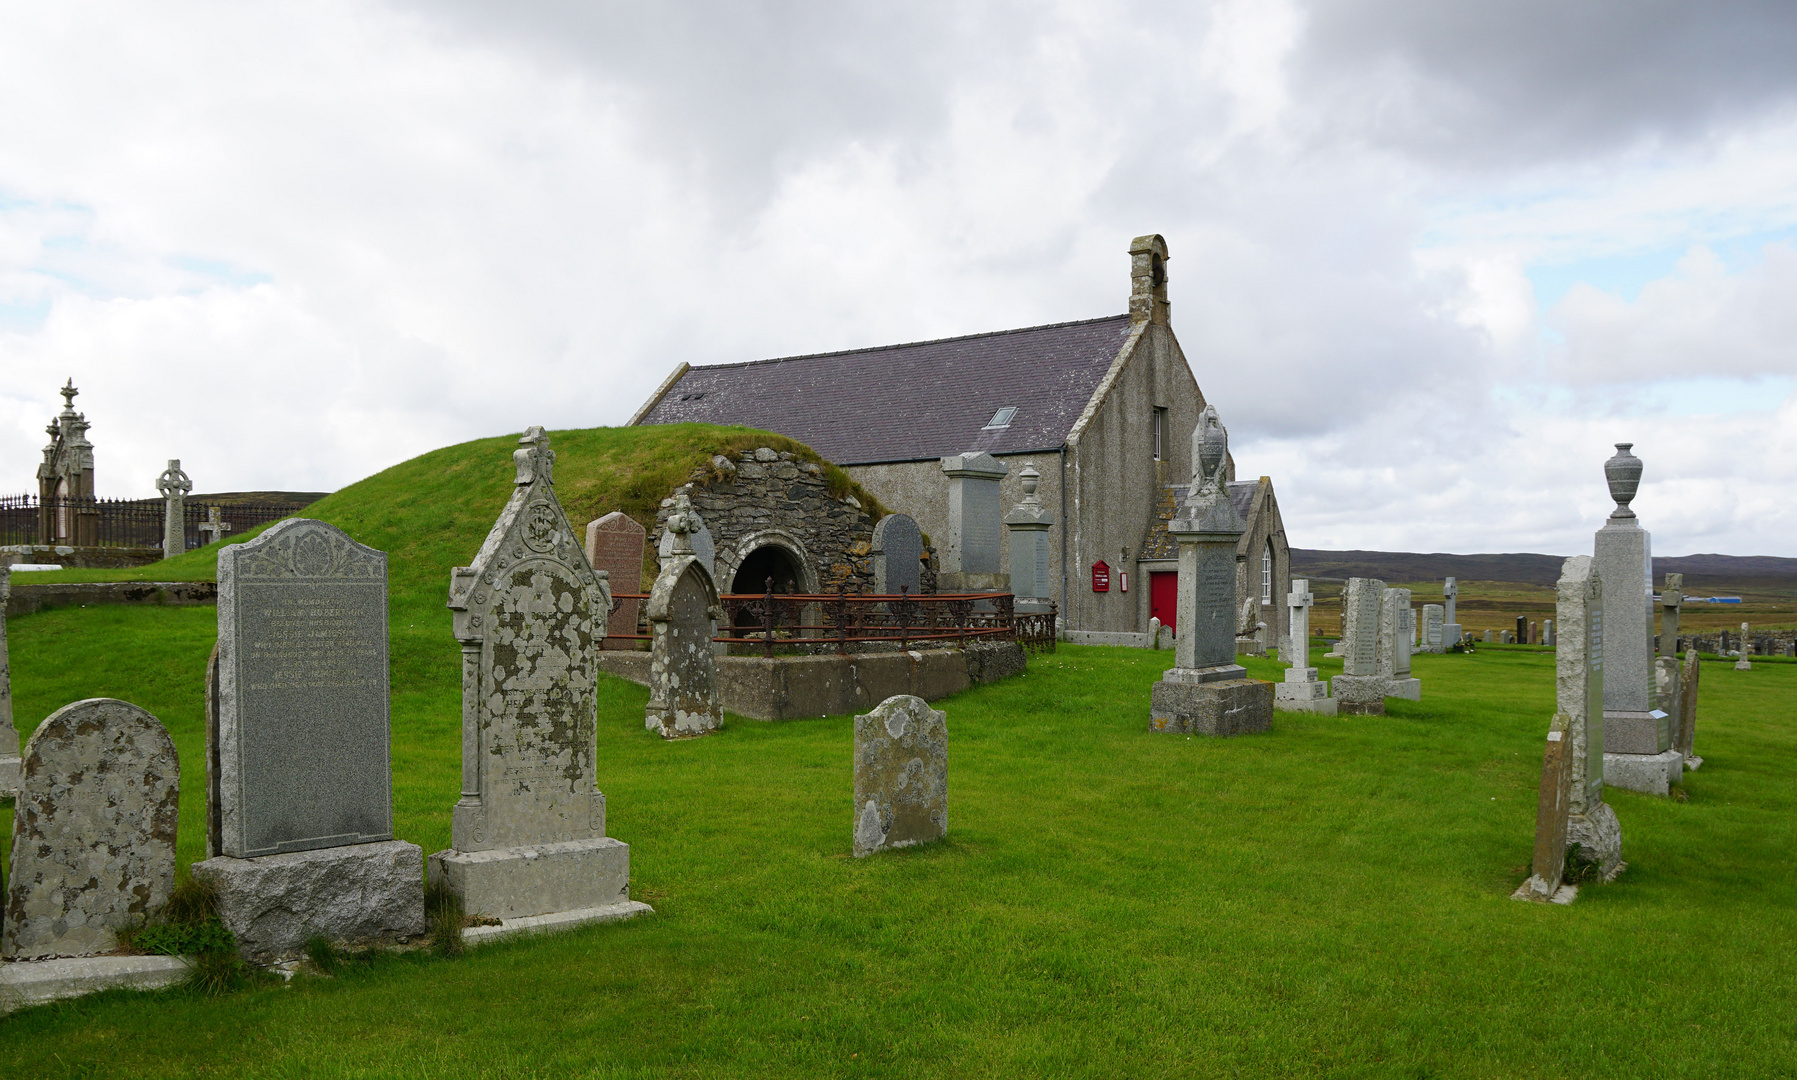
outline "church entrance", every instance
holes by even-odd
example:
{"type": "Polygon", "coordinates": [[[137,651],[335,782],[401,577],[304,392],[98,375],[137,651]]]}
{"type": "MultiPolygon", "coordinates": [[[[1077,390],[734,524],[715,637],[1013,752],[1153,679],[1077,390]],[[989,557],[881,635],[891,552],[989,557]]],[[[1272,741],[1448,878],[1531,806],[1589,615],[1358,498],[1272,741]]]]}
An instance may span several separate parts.
{"type": "Polygon", "coordinates": [[[1151,571],[1149,576],[1150,592],[1150,613],[1152,618],[1158,618],[1162,626],[1176,633],[1177,605],[1177,571],[1151,571]]]}

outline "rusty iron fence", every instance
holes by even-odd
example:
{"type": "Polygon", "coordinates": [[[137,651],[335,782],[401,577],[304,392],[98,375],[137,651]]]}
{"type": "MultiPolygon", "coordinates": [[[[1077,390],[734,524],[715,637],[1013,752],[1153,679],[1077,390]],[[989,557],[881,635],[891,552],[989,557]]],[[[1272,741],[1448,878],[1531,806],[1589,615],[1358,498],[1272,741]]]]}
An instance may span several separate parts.
{"type": "MultiPolygon", "coordinates": [[[[128,547],[159,548],[163,545],[165,506],[163,499],[123,499],[50,497],[27,494],[0,497],[0,545],[66,544],[81,547],[128,547]]],[[[221,519],[230,526],[227,535],[285,518],[303,509],[301,504],[230,504],[187,500],[184,505],[186,545],[189,550],[211,540],[199,529],[215,506],[221,519]]]]}
{"type": "MultiPolygon", "coordinates": [[[[1015,614],[1012,593],[926,594],[878,594],[838,592],[834,594],[776,594],[771,587],[763,594],[724,594],[719,597],[725,619],[713,642],[731,645],[759,646],[766,657],[773,658],[776,649],[814,653],[866,651],[868,646],[893,646],[900,650],[923,644],[951,642],[960,645],[979,640],[1017,641],[1030,651],[1054,651],[1058,617],[1053,604],[1047,613],[1015,614]]],[[[627,600],[648,601],[648,594],[613,594],[613,610],[627,600]]],[[[651,635],[608,635],[613,639],[647,640],[651,635]]]]}

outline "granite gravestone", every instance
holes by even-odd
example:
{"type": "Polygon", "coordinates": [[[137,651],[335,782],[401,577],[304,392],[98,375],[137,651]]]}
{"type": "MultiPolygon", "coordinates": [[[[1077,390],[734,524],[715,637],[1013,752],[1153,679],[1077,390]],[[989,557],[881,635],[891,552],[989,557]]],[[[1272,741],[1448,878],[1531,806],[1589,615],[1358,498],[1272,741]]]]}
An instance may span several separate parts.
{"type": "Polygon", "coordinates": [[[156,485],[165,502],[164,538],[163,543],[164,559],[184,553],[186,549],[184,498],[192,489],[192,481],[181,469],[179,459],[169,459],[164,473],[159,476],[156,485]]]}
{"type": "Polygon", "coordinates": [[[1530,642],[1529,633],[1529,624],[1526,616],[1517,616],[1516,623],[1514,642],[1520,644],[1526,644],[1530,642]]]}
{"type": "Polygon", "coordinates": [[[1676,746],[1685,761],[1685,768],[1695,770],[1701,766],[1703,759],[1693,753],[1700,669],[1700,662],[1697,650],[1693,647],[1687,651],[1681,674],[1679,728],[1679,741],[1676,746]]]}
{"type": "Polygon", "coordinates": [[[174,744],[161,723],[145,710],[123,701],[97,697],[67,705],[43,720],[26,744],[15,810],[0,955],[10,959],[96,955],[117,949],[114,931],[151,914],[168,899],[174,882],[180,768],[174,744]]]}
{"type": "Polygon", "coordinates": [[[216,819],[216,856],[194,867],[194,875],[217,887],[219,915],[247,954],[260,957],[296,950],[314,935],[345,941],[406,939],[424,931],[421,848],[392,837],[386,556],[322,521],[289,518],[247,542],[221,549],[218,558],[218,642],[211,700],[216,727],[209,741],[217,767],[209,824],[216,819]]]}
{"type": "Polygon", "coordinates": [[[10,671],[5,620],[5,613],[10,597],[10,566],[0,565],[0,798],[12,792],[17,786],[20,761],[20,739],[14,723],[10,684],[10,671]]]}
{"type": "MultiPolygon", "coordinates": [[[[588,523],[585,539],[585,553],[592,569],[605,576],[614,594],[636,594],[641,592],[643,559],[647,535],[646,528],[621,511],[614,511],[588,523]]],[[[607,647],[634,649],[640,613],[640,599],[619,600],[607,620],[607,647]]]]}
{"type": "Polygon", "coordinates": [[[1247,678],[1245,669],[1235,663],[1236,547],[1246,527],[1226,492],[1227,435],[1213,406],[1206,406],[1191,439],[1195,472],[1186,499],[1167,526],[1178,545],[1176,664],[1151,689],[1151,730],[1211,735],[1225,735],[1266,730],[1271,724],[1274,696],[1273,684],[1247,678]]]}
{"type": "Polygon", "coordinates": [[[703,735],[722,727],[722,712],[713,641],[715,622],[723,617],[716,586],[686,540],[703,526],[685,493],[680,494],[667,524],[668,533],[676,539],[651,591],[647,612],[651,630],[650,698],[646,711],[646,727],[668,739],[703,735]]]}
{"type": "Polygon", "coordinates": [[[874,592],[883,595],[897,595],[903,592],[914,597],[921,593],[921,563],[923,552],[922,532],[914,519],[902,513],[892,513],[882,517],[875,527],[872,542],[875,581],[874,592]]]}
{"type": "Polygon", "coordinates": [[[1542,644],[1549,647],[1555,646],[1556,642],[1556,633],[1554,621],[1550,619],[1542,621],[1542,644]]]}
{"type": "Polygon", "coordinates": [[[1591,557],[1577,556],[1567,559],[1556,587],[1556,617],[1562,631],[1555,655],[1557,712],[1565,715],[1571,754],[1567,841],[1579,844],[1583,857],[1596,863],[1607,880],[1622,871],[1620,823],[1603,797],[1608,756],[1604,744],[1603,699],[1606,674],[1608,628],[1602,584],[1591,557]]]}
{"type": "Polygon", "coordinates": [[[1677,659],[1678,654],[1679,627],[1683,597],[1682,584],[1682,574],[1666,573],[1665,578],[1665,587],[1661,590],[1660,603],[1662,615],[1659,648],[1660,655],[1677,659]]]}
{"type": "Polygon", "coordinates": [[[542,427],[526,430],[513,457],[516,474],[513,492],[471,565],[452,570],[449,602],[455,635],[462,647],[462,796],[452,813],[452,848],[430,856],[430,878],[460,899],[465,911],[501,919],[500,931],[619,918],[650,909],[628,899],[629,848],[605,833],[605,796],[596,789],[596,648],[610,605],[609,582],[587,566],[552,486],[554,454],[542,427]]]}
{"type": "Polygon", "coordinates": [[[1444,584],[1444,596],[1445,612],[1443,630],[1443,640],[1444,650],[1460,644],[1463,639],[1463,630],[1457,619],[1456,607],[1457,595],[1456,577],[1446,577],[1444,584]]]}
{"type": "Polygon", "coordinates": [[[1449,643],[1444,632],[1444,613],[1441,605],[1428,604],[1423,607],[1422,651],[1432,654],[1444,653],[1449,643]]]}
{"type": "Polygon", "coordinates": [[[1387,588],[1381,598],[1377,660],[1378,671],[1386,680],[1384,696],[1420,701],[1420,680],[1411,677],[1410,636],[1405,629],[1405,615],[1410,612],[1410,590],[1401,588],[1387,588]]]}
{"type": "Polygon", "coordinates": [[[1602,578],[1607,629],[1604,698],[1605,779],[1611,786],[1664,796],[1682,777],[1682,759],[1671,747],[1669,716],[1653,704],[1653,627],[1651,538],[1629,506],[1637,493],[1643,469],[1642,461],[1629,452],[1632,443],[1617,443],[1617,453],[1604,463],[1606,481],[1616,508],[1594,538],[1596,572],[1602,578]]]}
{"type": "Polygon", "coordinates": [[[1052,555],[1048,533],[1055,520],[1046,508],[1038,492],[1040,474],[1032,463],[1025,463],[1020,475],[1025,497],[1003,521],[1010,534],[1010,585],[1014,598],[1014,610],[1019,613],[1041,613],[1049,610],[1052,591],[1052,555]]]}
{"type": "Polygon", "coordinates": [[[939,588],[945,593],[1009,591],[1009,581],[1000,571],[1001,518],[1000,481],[1008,474],[1008,467],[983,451],[941,458],[941,469],[948,478],[948,534],[940,554],[939,588]]]}
{"type": "Polygon", "coordinates": [[[1343,674],[1332,679],[1332,689],[1339,713],[1353,715],[1383,715],[1388,676],[1379,670],[1379,636],[1380,613],[1386,586],[1380,579],[1350,578],[1342,594],[1343,618],[1343,674]]]}
{"type": "Polygon", "coordinates": [[[1308,665],[1309,615],[1314,599],[1306,579],[1293,579],[1291,592],[1286,599],[1289,612],[1290,633],[1285,650],[1285,657],[1291,665],[1286,671],[1283,682],[1274,685],[1275,695],[1274,707],[1279,710],[1312,712],[1327,715],[1335,715],[1335,702],[1328,697],[1328,682],[1319,679],[1317,669],[1308,665]]]}
{"type": "Polygon", "coordinates": [[[878,850],[914,846],[946,836],[947,743],[945,712],[931,709],[921,697],[901,695],[888,698],[869,713],[854,717],[854,801],[853,856],[864,857],[878,850]]]}
{"type": "Polygon", "coordinates": [[[1741,625],[1741,635],[1738,660],[1734,666],[1734,670],[1752,670],[1752,665],[1749,659],[1751,648],[1749,637],[1750,625],[1744,621],[1741,625]]]}

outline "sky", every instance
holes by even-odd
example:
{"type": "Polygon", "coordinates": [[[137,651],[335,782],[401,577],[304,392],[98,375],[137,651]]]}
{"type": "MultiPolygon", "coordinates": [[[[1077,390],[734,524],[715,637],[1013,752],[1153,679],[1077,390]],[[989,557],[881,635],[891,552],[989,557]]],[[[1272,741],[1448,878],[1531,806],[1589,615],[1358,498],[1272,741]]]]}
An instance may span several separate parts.
{"type": "Polygon", "coordinates": [[[1658,554],[1797,555],[1797,39],[1797,3],[1663,0],[1187,0],[1177,3],[668,3],[316,0],[305,5],[0,2],[0,459],[0,494],[30,491],[62,383],[73,377],[95,442],[100,495],[149,496],[167,458],[180,457],[197,490],[332,490],[436,446],[513,431],[623,424],[678,363],[709,364],[895,343],[1115,314],[1127,309],[1130,238],[1155,231],[1167,238],[1173,325],[1203,390],[1228,427],[1239,474],[1273,476],[1290,544],[1305,548],[1578,554],[1610,510],[1601,464],[1625,441],[1646,464],[1636,508],[1658,554]]]}

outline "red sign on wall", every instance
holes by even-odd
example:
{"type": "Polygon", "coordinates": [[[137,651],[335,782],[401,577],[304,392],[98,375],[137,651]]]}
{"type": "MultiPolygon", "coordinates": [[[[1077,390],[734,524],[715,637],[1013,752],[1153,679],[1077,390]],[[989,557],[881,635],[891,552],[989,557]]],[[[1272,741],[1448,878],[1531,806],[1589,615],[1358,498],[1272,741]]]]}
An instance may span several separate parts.
{"type": "Polygon", "coordinates": [[[1092,565],[1092,591],[1096,593],[1108,592],[1110,587],[1110,569],[1107,563],[1101,560],[1092,565]]]}

